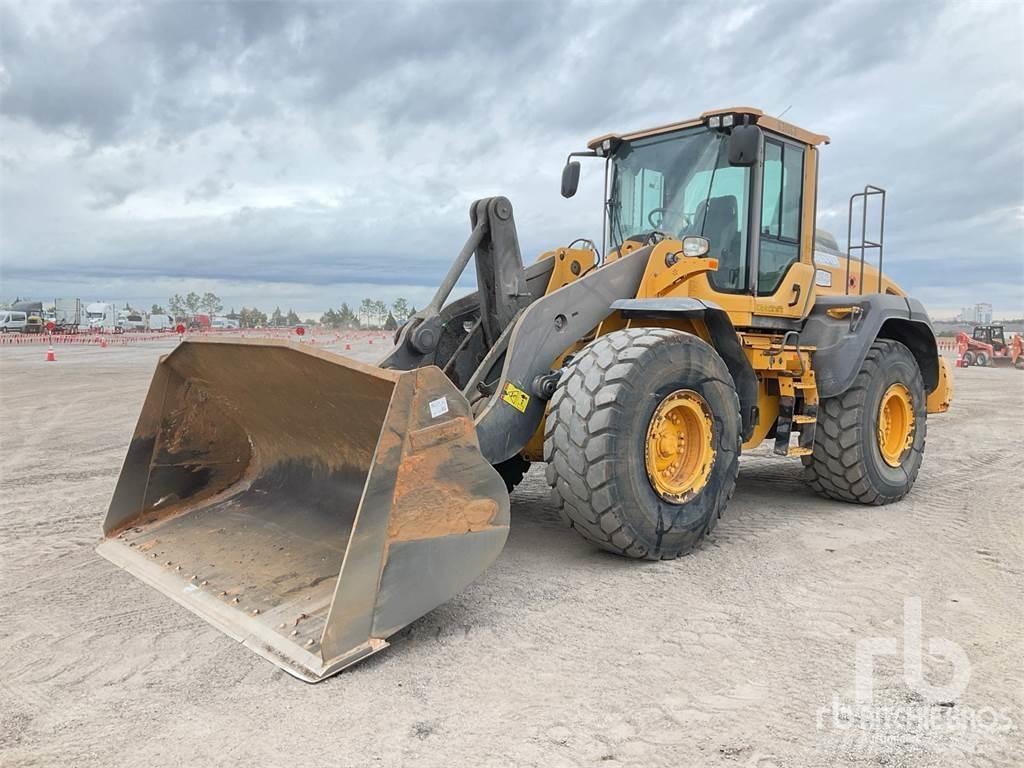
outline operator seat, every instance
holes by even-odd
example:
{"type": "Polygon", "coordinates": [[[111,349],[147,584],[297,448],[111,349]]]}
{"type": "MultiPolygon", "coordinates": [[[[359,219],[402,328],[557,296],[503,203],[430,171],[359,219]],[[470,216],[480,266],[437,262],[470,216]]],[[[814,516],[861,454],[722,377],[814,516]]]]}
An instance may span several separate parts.
{"type": "Polygon", "coordinates": [[[700,234],[710,241],[710,256],[719,259],[719,268],[717,272],[720,277],[718,283],[732,287],[739,287],[741,260],[739,249],[738,211],[737,198],[732,195],[713,197],[698,205],[695,215],[695,225],[700,228],[700,234]]]}

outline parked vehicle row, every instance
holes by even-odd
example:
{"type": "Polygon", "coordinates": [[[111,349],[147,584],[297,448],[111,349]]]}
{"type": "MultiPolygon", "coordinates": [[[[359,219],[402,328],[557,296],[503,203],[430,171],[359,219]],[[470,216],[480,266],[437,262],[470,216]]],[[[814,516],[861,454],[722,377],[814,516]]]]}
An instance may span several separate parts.
{"type": "Polygon", "coordinates": [[[0,328],[1,332],[42,333],[51,328],[55,333],[74,333],[82,331],[97,333],[143,332],[148,331],[173,332],[180,325],[192,330],[211,330],[237,329],[241,326],[236,319],[199,313],[177,318],[171,314],[161,313],[148,314],[128,308],[118,309],[118,302],[95,302],[85,305],[77,299],[56,299],[50,308],[44,310],[43,302],[18,302],[9,309],[0,310],[0,328]]]}

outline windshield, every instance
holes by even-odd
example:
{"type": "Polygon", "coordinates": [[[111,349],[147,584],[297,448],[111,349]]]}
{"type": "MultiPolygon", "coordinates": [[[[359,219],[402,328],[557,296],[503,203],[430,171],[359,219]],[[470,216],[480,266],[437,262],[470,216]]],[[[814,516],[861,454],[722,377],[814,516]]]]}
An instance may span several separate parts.
{"type": "Polygon", "coordinates": [[[643,237],[655,230],[676,239],[691,235],[702,235],[711,243],[709,255],[719,260],[719,270],[708,276],[719,290],[743,290],[746,284],[747,222],[750,169],[729,166],[727,155],[727,136],[703,127],[697,127],[623,144],[612,159],[612,184],[609,204],[609,233],[613,248],[621,246],[628,238],[643,237]]]}

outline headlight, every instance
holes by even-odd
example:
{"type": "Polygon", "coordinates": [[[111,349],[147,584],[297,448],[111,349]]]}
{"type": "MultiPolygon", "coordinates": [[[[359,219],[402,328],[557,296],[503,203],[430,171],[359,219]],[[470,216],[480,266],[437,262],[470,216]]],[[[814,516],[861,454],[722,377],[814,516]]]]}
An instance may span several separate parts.
{"type": "Polygon", "coordinates": [[[727,128],[731,127],[734,123],[734,117],[732,114],[722,115],[721,124],[723,128],[727,128]]]}
{"type": "Polygon", "coordinates": [[[719,115],[715,115],[708,118],[708,127],[715,129],[721,127],[721,118],[719,115]]]}
{"type": "Polygon", "coordinates": [[[698,236],[687,236],[682,240],[683,254],[688,257],[701,257],[707,255],[710,249],[710,243],[706,238],[698,236]]]}

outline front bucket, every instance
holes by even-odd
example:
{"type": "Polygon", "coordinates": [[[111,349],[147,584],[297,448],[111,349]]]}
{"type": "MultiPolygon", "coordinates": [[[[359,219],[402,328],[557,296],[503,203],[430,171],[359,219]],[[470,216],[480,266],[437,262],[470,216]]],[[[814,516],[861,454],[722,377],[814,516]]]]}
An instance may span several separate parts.
{"type": "Polygon", "coordinates": [[[480,454],[469,404],[437,367],[402,372],[379,369],[309,346],[274,340],[186,341],[159,362],[104,524],[100,554],[166,594],[297,677],[317,681],[385,647],[387,637],[458,593],[496,559],[508,535],[509,501],[502,478],[480,454]]]}

